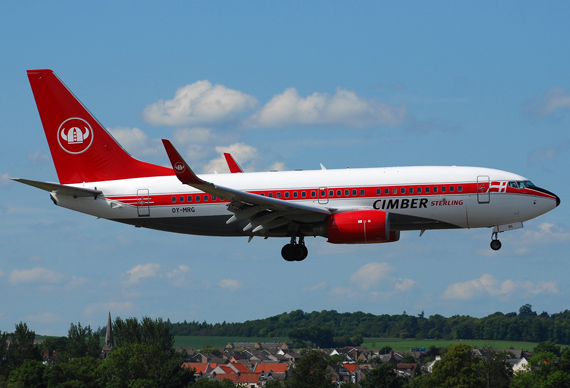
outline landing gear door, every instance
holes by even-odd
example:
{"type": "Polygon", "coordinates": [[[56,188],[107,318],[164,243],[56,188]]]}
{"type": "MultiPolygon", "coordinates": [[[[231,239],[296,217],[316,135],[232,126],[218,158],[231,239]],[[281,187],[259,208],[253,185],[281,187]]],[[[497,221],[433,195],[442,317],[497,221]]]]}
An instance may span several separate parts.
{"type": "Polygon", "coordinates": [[[137,192],[137,208],[138,216],[141,217],[146,217],[150,216],[149,197],[149,190],[147,189],[138,189],[137,192]]]}
{"type": "Polygon", "coordinates": [[[478,203],[489,203],[490,201],[490,180],[489,176],[478,176],[477,179],[477,197],[478,203]]]}
{"type": "Polygon", "coordinates": [[[327,204],[328,202],[328,191],[326,187],[320,187],[318,191],[318,203],[321,204],[327,204]]]}

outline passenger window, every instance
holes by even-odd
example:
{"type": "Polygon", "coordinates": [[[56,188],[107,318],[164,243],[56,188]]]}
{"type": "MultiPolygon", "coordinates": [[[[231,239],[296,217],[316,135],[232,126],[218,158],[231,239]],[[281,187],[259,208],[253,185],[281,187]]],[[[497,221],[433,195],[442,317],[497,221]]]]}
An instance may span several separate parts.
{"type": "Polygon", "coordinates": [[[296,192],[293,192],[293,197],[296,198],[298,197],[298,192],[294,191],[296,192]]]}
{"type": "Polygon", "coordinates": [[[433,190],[434,193],[437,193],[438,191],[438,187],[434,187],[433,190]]]}
{"type": "Polygon", "coordinates": [[[409,191],[410,194],[413,194],[414,192],[414,191],[413,187],[410,187],[408,191],[409,191]]]}
{"type": "Polygon", "coordinates": [[[446,187],[444,186],[442,186],[441,191],[443,193],[447,192],[446,191],[446,187]]]}
{"type": "Polygon", "coordinates": [[[428,187],[425,188],[425,193],[430,193],[430,188],[428,187]]]}
{"type": "Polygon", "coordinates": [[[341,190],[337,190],[337,195],[339,198],[342,194],[342,191],[341,190]]]}
{"type": "Polygon", "coordinates": [[[187,199],[188,202],[192,202],[192,196],[188,196],[187,199]]]}
{"type": "Polygon", "coordinates": [[[306,192],[304,191],[302,191],[301,194],[304,199],[306,196],[306,192]]]}
{"type": "Polygon", "coordinates": [[[200,202],[201,201],[201,197],[202,196],[198,195],[196,197],[196,202],[200,202]]]}
{"type": "Polygon", "coordinates": [[[289,192],[285,192],[284,196],[286,197],[284,198],[289,198],[289,192]]]}
{"type": "Polygon", "coordinates": [[[209,198],[208,195],[205,195],[204,198],[204,202],[207,202],[209,198]]]}
{"type": "Polygon", "coordinates": [[[385,189],[384,192],[387,196],[389,193],[389,189],[385,189]]]}
{"type": "Polygon", "coordinates": [[[180,196],[180,201],[182,204],[185,200],[184,196],[180,196]]]}
{"type": "Polygon", "coordinates": [[[405,188],[401,188],[400,192],[402,193],[400,194],[405,194],[405,188]]]}
{"type": "Polygon", "coordinates": [[[455,187],[454,186],[450,186],[449,190],[450,188],[450,192],[454,192],[455,191],[455,187]]]}
{"type": "Polygon", "coordinates": [[[397,194],[397,188],[393,188],[392,192],[394,195],[397,194]]]}
{"type": "Polygon", "coordinates": [[[416,192],[418,193],[422,193],[422,188],[421,187],[417,187],[416,192]]]}
{"type": "Polygon", "coordinates": [[[462,192],[463,190],[462,186],[460,184],[458,187],[458,192],[462,192]]]}
{"type": "Polygon", "coordinates": [[[311,197],[314,198],[316,197],[316,191],[311,191],[311,197]]]}
{"type": "Polygon", "coordinates": [[[349,195],[349,191],[350,190],[346,189],[345,188],[344,195],[348,197],[349,195]]]}
{"type": "Polygon", "coordinates": [[[329,197],[334,197],[334,192],[335,191],[331,190],[329,192],[329,197]]]}
{"type": "Polygon", "coordinates": [[[174,196],[171,198],[172,202],[172,203],[176,203],[177,200],[175,196],[174,196]]]}
{"type": "Polygon", "coordinates": [[[269,194],[268,192],[268,196],[272,198],[273,197],[273,193],[270,192],[269,194]]]}
{"type": "Polygon", "coordinates": [[[212,196],[212,201],[216,201],[217,199],[217,197],[216,196],[212,196]]]}
{"type": "Polygon", "coordinates": [[[277,198],[281,198],[281,193],[279,192],[277,192],[276,196],[277,198]]]}
{"type": "Polygon", "coordinates": [[[381,195],[381,189],[377,189],[376,191],[377,195],[381,195]]]}
{"type": "Polygon", "coordinates": [[[363,196],[364,196],[365,192],[365,190],[363,189],[360,190],[360,195],[363,196]]]}

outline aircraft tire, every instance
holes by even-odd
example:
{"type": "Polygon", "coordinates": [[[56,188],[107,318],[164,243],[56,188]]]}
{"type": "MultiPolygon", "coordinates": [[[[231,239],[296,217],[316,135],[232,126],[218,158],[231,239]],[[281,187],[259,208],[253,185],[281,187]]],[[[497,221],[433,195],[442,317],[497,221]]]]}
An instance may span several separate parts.
{"type": "Polygon", "coordinates": [[[282,249],[281,253],[283,258],[287,261],[297,261],[301,256],[301,251],[298,245],[292,244],[286,244],[282,249]]]}
{"type": "Polygon", "coordinates": [[[496,251],[500,249],[502,245],[500,241],[498,240],[492,240],[490,244],[491,248],[492,249],[496,251]]]}
{"type": "Polygon", "coordinates": [[[297,245],[298,249],[299,249],[301,254],[300,255],[296,261],[303,261],[308,255],[308,249],[304,244],[302,245],[297,245]]]}

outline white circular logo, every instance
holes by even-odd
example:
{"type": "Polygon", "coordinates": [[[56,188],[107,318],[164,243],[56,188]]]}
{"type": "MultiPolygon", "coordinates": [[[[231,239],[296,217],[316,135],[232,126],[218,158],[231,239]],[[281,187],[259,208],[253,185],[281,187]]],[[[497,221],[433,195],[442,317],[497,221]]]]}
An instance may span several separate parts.
{"type": "Polygon", "coordinates": [[[93,131],[89,123],[83,119],[74,117],[76,118],[70,118],[64,121],[60,126],[57,133],[58,141],[62,149],[71,154],[79,154],[85,152],[91,145],[93,141],[93,131]]]}
{"type": "Polygon", "coordinates": [[[181,173],[185,171],[185,164],[182,162],[176,162],[174,165],[174,170],[175,168],[176,172],[181,173]]]}

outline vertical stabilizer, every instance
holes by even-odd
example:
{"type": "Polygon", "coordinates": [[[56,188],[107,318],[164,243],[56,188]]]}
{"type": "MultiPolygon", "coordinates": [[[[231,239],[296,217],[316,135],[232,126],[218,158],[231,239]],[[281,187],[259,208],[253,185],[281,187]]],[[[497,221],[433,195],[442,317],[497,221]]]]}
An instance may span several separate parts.
{"type": "Polygon", "coordinates": [[[102,126],[95,118],[59,79],[52,70],[28,70],[28,76],[58,176],[60,183],[64,184],[156,176],[173,175],[173,171],[168,168],[143,162],[131,157],[102,126]]]}

